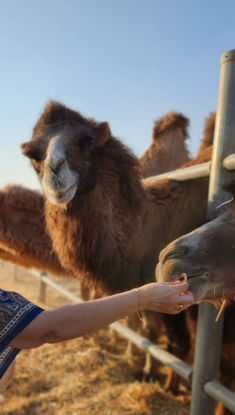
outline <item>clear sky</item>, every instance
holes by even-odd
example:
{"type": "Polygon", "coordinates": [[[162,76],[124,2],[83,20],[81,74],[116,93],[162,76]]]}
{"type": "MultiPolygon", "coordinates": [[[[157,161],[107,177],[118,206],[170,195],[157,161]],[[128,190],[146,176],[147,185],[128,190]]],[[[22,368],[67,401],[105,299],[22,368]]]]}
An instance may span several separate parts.
{"type": "Polygon", "coordinates": [[[113,135],[120,137],[139,157],[150,144],[154,120],[170,110],[180,111],[191,120],[189,148],[194,156],[198,148],[205,119],[211,111],[216,110],[221,53],[235,48],[235,0],[39,0],[0,0],[0,109],[1,113],[0,132],[1,147],[0,158],[0,186],[10,182],[36,188],[38,183],[28,160],[21,155],[20,144],[30,139],[33,126],[48,100],[55,99],[101,121],[109,121],[113,135]]]}

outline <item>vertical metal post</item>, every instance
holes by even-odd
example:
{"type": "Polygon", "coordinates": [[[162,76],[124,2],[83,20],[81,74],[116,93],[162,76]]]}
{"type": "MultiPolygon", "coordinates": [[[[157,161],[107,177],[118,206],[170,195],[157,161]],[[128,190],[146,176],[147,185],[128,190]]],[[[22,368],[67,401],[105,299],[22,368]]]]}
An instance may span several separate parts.
{"type": "Polygon", "coordinates": [[[42,277],[47,275],[45,271],[41,271],[40,273],[39,286],[39,301],[44,303],[46,300],[46,283],[44,282],[42,277]]]}
{"type": "MultiPolygon", "coordinates": [[[[221,67],[216,123],[214,139],[210,182],[209,186],[208,207],[208,218],[216,211],[216,207],[232,197],[222,189],[223,184],[229,174],[223,166],[223,159],[231,153],[235,151],[235,49],[223,54],[221,58],[221,67]]],[[[191,415],[213,415],[214,411],[215,401],[207,395],[204,389],[205,383],[216,378],[218,375],[220,359],[223,323],[223,314],[218,323],[215,322],[217,312],[211,304],[207,303],[202,303],[199,307],[198,325],[197,332],[193,381],[192,392],[191,415]]]]}

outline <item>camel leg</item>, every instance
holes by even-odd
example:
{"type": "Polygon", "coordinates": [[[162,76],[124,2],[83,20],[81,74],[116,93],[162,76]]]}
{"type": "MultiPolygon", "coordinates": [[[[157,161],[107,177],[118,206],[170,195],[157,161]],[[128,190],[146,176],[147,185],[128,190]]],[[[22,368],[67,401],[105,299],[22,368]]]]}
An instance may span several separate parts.
{"type": "MultiPolygon", "coordinates": [[[[127,320],[128,322],[128,327],[132,329],[132,330],[136,332],[140,332],[142,324],[140,320],[139,315],[136,313],[135,313],[130,316],[129,316],[127,320]]],[[[126,355],[130,357],[134,355],[135,354],[136,346],[130,341],[129,340],[127,344],[126,355]]]]}
{"type": "MultiPolygon", "coordinates": [[[[168,351],[180,358],[180,359],[185,360],[190,350],[191,345],[189,331],[186,322],[185,313],[181,313],[177,315],[171,316],[166,314],[162,315],[163,321],[165,324],[166,329],[169,341],[168,351]]],[[[170,369],[169,370],[168,375],[164,387],[165,390],[170,390],[175,393],[178,393],[179,376],[170,369]]]]}
{"type": "MultiPolygon", "coordinates": [[[[145,311],[141,314],[143,314],[143,329],[142,334],[155,344],[157,344],[161,332],[162,326],[162,321],[161,314],[159,313],[149,311],[145,311]]],[[[143,371],[144,379],[148,380],[152,379],[156,379],[157,374],[159,366],[159,362],[148,353],[146,353],[145,365],[143,371]]]]}

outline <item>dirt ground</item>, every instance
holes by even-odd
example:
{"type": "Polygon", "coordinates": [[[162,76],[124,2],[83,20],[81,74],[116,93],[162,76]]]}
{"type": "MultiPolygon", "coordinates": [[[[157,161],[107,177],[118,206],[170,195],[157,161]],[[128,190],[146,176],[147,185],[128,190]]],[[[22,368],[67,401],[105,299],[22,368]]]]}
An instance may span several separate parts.
{"type": "MultiPolygon", "coordinates": [[[[12,382],[3,396],[0,396],[0,415],[7,415],[149,415],[189,415],[190,393],[182,383],[178,397],[170,393],[165,393],[162,387],[166,373],[166,368],[160,369],[159,380],[147,383],[140,380],[141,369],[144,359],[144,354],[136,349],[135,355],[131,357],[125,353],[127,341],[109,329],[105,329],[89,336],[54,345],[45,345],[37,349],[21,351],[17,358],[16,371],[12,382]]],[[[40,303],[38,299],[38,280],[24,269],[16,268],[9,264],[0,261],[0,287],[9,290],[16,290],[30,300],[47,309],[70,303],[67,299],[47,286],[46,304],[40,303]]],[[[52,278],[74,294],[79,296],[79,284],[75,279],[61,278],[52,278]]],[[[164,337],[162,341],[164,346],[164,337]]]]}

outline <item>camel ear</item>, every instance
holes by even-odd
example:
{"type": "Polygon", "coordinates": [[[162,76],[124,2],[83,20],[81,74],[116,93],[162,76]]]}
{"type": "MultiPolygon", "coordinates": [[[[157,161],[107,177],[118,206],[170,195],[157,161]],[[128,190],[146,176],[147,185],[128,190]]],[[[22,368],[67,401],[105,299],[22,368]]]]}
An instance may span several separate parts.
{"type": "Polygon", "coordinates": [[[29,158],[37,160],[37,152],[35,150],[34,145],[32,141],[28,141],[30,142],[26,142],[22,144],[21,143],[21,148],[23,155],[24,155],[29,158]]]}
{"type": "Polygon", "coordinates": [[[102,146],[107,142],[111,135],[111,131],[108,123],[106,122],[102,122],[101,124],[100,122],[96,128],[97,138],[97,146],[102,146]]]}

